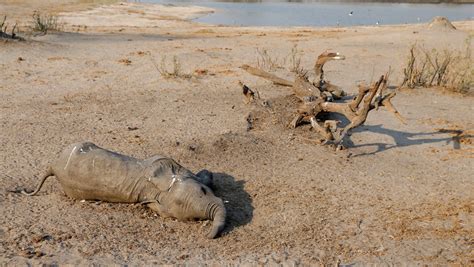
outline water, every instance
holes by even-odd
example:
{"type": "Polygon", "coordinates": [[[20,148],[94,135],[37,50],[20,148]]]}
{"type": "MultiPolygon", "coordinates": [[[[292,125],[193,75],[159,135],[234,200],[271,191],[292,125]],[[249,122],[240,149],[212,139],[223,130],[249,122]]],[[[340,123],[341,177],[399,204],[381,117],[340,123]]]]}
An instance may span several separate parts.
{"type": "Polygon", "coordinates": [[[175,1],[151,0],[142,0],[141,2],[180,5],[196,5],[214,8],[216,12],[194,20],[200,22],[214,24],[244,26],[340,26],[388,24],[423,23],[428,22],[435,16],[444,16],[452,21],[461,20],[471,20],[474,16],[474,4],[427,4],[364,2],[350,2],[290,1],[235,1],[231,2],[221,1],[192,1],[187,0],[175,1]]]}

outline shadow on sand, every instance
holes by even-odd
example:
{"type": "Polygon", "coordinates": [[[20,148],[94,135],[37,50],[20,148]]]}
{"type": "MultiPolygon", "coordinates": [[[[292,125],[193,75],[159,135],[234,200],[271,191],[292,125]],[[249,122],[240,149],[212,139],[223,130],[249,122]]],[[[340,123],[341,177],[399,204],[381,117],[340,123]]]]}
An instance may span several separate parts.
{"type": "Polygon", "coordinates": [[[231,232],[235,228],[247,224],[252,221],[254,208],[252,205],[252,200],[249,194],[244,189],[245,181],[236,181],[234,177],[224,173],[214,173],[214,181],[215,195],[223,199],[227,214],[226,225],[222,235],[231,232]]]}
{"type": "MultiPolygon", "coordinates": [[[[385,128],[381,124],[377,125],[364,125],[363,127],[357,128],[352,131],[353,133],[357,132],[368,131],[391,136],[396,144],[376,143],[372,143],[356,145],[348,138],[344,141],[346,146],[354,148],[361,147],[375,146],[378,148],[374,151],[354,155],[354,157],[370,155],[373,155],[383,151],[398,147],[404,147],[425,144],[444,142],[447,144],[453,143],[453,149],[461,149],[461,143],[460,141],[463,130],[453,130],[443,129],[434,132],[412,133],[399,131],[385,128]],[[447,137],[445,136],[449,133],[451,136],[447,137]],[[437,135],[441,135],[444,137],[437,137],[437,135]]],[[[472,135],[465,135],[464,138],[472,138],[472,135]]]]}

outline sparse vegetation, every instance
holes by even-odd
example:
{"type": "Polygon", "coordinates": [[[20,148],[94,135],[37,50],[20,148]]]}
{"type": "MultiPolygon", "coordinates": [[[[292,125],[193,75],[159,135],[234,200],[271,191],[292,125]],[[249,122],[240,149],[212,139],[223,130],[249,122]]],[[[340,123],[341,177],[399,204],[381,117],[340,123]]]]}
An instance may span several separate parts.
{"type": "Polygon", "coordinates": [[[403,71],[404,73],[404,78],[402,85],[410,88],[438,86],[454,92],[466,94],[471,93],[473,84],[474,70],[471,63],[470,39],[466,41],[466,48],[465,52],[454,50],[445,50],[441,52],[435,49],[428,50],[423,47],[415,45],[411,47],[406,66],[403,71]]]}
{"type": "Polygon", "coordinates": [[[289,71],[294,73],[303,75],[307,73],[307,70],[304,69],[301,64],[301,51],[298,50],[297,45],[294,45],[288,55],[282,58],[279,58],[275,56],[270,55],[267,49],[256,49],[257,53],[257,67],[263,70],[274,71],[278,69],[283,69],[285,65],[289,71]]]}
{"type": "Polygon", "coordinates": [[[281,64],[279,62],[279,58],[270,56],[267,49],[263,48],[261,49],[257,48],[256,50],[257,54],[257,66],[262,69],[273,71],[279,68],[281,68],[281,64]]]}
{"type": "Polygon", "coordinates": [[[289,57],[290,63],[290,65],[289,70],[294,73],[304,75],[306,75],[307,71],[301,66],[301,59],[300,50],[299,52],[296,44],[291,50],[289,57]]]}
{"type": "Polygon", "coordinates": [[[191,74],[185,73],[182,71],[181,64],[177,56],[173,56],[173,58],[171,62],[172,66],[171,70],[169,69],[166,56],[162,56],[161,59],[160,65],[158,65],[152,55],[150,53],[150,57],[153,64],[162,77],[169,79],[173,78],[176,79],[176,78],[187,79],[191,78],[193,76],[191,74]]]}
{"type": "Polygon", "coordinates": [[[16,22],[13,26],[12,26],[10,35],[8,32],[9,28],[9,26],[7,22],[6,24],[7,16],[5,15],[1,23],[0,24],[0,38],[7,39],[11,39],[22,40],[24,39],[16,35],[18,30],[16,22]]]}
{"type": "Polygon", "coordinates": [[[41,34],[46,34],[50,31],[58,31],[60,30],[57,16],[49,14],[42,14],[38,11],[33,12],[33,31],[43,33],[41,34]]]}

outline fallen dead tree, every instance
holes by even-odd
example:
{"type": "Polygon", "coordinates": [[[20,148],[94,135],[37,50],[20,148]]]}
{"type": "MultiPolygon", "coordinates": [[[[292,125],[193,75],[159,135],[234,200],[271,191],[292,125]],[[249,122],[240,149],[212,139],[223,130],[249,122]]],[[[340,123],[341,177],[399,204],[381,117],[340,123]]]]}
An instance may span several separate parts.
{"type": "MultiPolygon", "coordinates": [[[[287,126],[293,129],[301,125],[309,124],[319,137],[319,143],[324,144],[333,144],[336,148],[341,149],[343,140],[351,130],[363,124],[366,120],[368,115],[371,110],[378,110],[379,107],[384,107],[391,112],[404,124],[405,120],[400,114],[391,102],[396,93],[387,91],[389,72],[382,76],[374,83],[371,86],[359,85],[359,93],[350,101],[335,102],[332,100],[339,99],[346,94],[337,86],[325,81],[323,67],[326,62],[330,60],[341,60],[345,57],[337,53],[324,52],[317,58],[315,66],[315,72],[316,76],[315,81],[310,82],[306,74],[307,73],[297,74],[294,81],[287,80],[257,68],[245,64],[241,68],[253,75],[269,80],[275,84],[290,88],[297,99],[289,105],[294,105],[292,117],[287,126]],[[349,122],[345,125],[340,125],[341,121],[333,118],[332,113],[342,114],[349,122]]],[[[289,114],[277,114],[286,110],[272,110],[272,105],[269,101],[260,99],[260,94],[241,82],[243,89],[243,93],[246,98],[246,103],[251,103],[264,109],[271,109],[270,113],[275,114],[280,117],[285,117],[289,114]]],[[[253,128],[252,123],[257,119],[258,115],[251,113],[247,116],[248,128],[249,130],[253,128]]]]}
{"type": "Polygon", "coordinates": [[[23,40],[23,38],[18,36],[16,33],[17,29],[17,24],[14,24],[11,30],[11,32],[9,35],[8,30],[9,26],[6,22],[7,17],[5,15],[1,23],[0,24],[0,39],[6,39],[19,40],[23,40]]]}

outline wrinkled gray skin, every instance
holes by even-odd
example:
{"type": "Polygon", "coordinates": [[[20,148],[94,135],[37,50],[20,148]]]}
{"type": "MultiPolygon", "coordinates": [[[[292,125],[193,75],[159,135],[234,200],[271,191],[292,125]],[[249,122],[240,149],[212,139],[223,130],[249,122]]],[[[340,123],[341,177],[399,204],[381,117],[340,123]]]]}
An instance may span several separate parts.
{"type": "Polygon", "coordinates": [[[64,150],[57,161],[53,163],[35,191],[30,193],[23,191],[24,194],[33,195],[39,191],[46,178],[50,176],[56,176],[67,196],[77,199],[94,200],[129,203],[143,203],[163,217],[173,217],[179,220],[208,219],[213,221],[213,227],[206,237],[213,238],[224,229],[226,213],[222,200],[214,195],[210,188],[212,181],[212,173],[204,170],[195,175],[171,159],[157,155],[147,159],[141,160],[119,154],[99,147],[89,142],[72,144],[64,150]]]}

